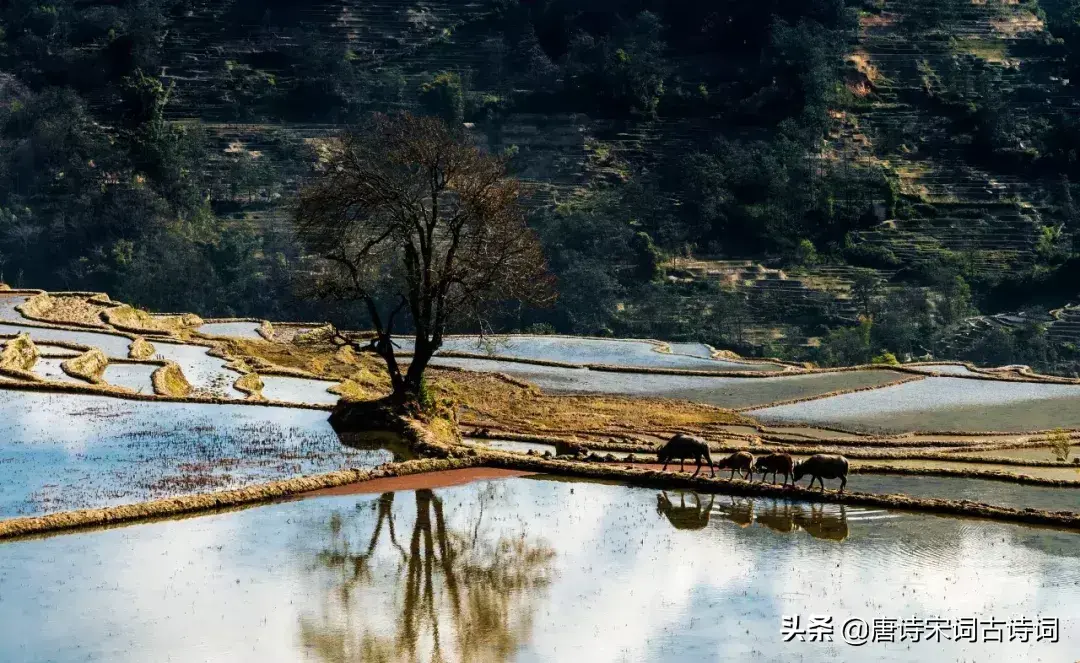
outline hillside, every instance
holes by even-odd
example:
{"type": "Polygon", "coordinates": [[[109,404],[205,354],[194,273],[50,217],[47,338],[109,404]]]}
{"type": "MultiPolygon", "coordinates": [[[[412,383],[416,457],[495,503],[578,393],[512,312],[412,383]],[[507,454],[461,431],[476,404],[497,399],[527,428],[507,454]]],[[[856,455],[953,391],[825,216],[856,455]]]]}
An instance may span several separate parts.
{"type": "Polygon", "coordinates": [[[1075,10],[1067,3],[899,0],[680,4],[659,2],[327,2],[160,0],[125,4],[68,1],[46,7],[14,2],[0,11],[5,38],[0,60],[5,182],[0,194],[0,266],[7,281],[45,287],[109,290],[132,302],[161,309],[282,318],[340,316],[343,323],[362,324],[359,312],[328,310],[292,295],[304,262],[289,238],[287,203],[316,157],[320,140],[376,111],[413,110],[464,124],[479,145],[505,155],[527,187],[529,212],[560,282],[561,300],[554,310],[517,312],[501,320],[504,327],[701,340],[743,351],[834,364],[865,362],[883,352],[1032,365],[1072,373],[1080,324],[1073,322],[1076,152],[1075,10]]]}

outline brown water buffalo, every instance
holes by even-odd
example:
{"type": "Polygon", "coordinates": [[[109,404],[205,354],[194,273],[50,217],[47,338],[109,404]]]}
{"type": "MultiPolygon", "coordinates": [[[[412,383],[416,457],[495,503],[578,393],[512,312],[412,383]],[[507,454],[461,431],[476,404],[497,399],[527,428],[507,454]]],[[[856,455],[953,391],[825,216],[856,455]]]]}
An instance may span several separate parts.
{"type": "Polygon", "coordinates": [[[713,477],[715,473],[708,445],[702,438],[681,433],[677,433],[657,452],[658,461],[664,464],[662,470],[666,471],[667,464],[675,459],[680,459],[680,471],[684,471],[684,460],[691,457],[697,461],[697,468],[694,473],[695,477],[700,471],[703,459],[707,462],[713,477]]]}
{"type": "Polygon", "coordinates": [[[847,459],[843,456],[830,454],[818,454],[795,465],[793,477],[793,483],[797,482],[807,475],[811,475],[810,489],[815,481],[819,482],[823,492],[824,488],[823,479],[841,479],[840,493],[842,493],[846,485],[849,464],[847,459]]]}
{"type": "Polygon", "coordinates": [[[794,469],[794,461],[791,455],[784,453],[776,453],[766,456],[757,458],[754,467],[755,471],[759,472],[763,475],[761,479],[764,482],[765,476],[770,472],[774,473],[772,479],[774,483],[778,473],[782,473],[784,478],[783,485],[787,484],[789,478],[792,474],[794,469]]]}
{"type": "Polygon", "coordinates": [[[717,469],[731,469],[731,475],[729,479],[734,477],[736,470],[738,470],[743,479],[752,480],[752,474],[754,462],[754,457],[750,452],[744,451],[740,451],[730,455],[729,457],[717,463],[717,469]]]}

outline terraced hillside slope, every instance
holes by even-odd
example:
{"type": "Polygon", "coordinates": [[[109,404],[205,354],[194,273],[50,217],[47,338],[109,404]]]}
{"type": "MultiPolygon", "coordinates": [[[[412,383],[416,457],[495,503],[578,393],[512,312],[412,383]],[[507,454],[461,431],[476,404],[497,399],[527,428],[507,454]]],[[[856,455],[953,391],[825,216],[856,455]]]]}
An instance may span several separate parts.
{"type": "MultiPolygon", "coordinates": [[[[563,2],[355,0],[226,2],[159,0],[140,8],[62,1],[53,11],[13,5],[0,14],[8,41],[2,99],[5,182],[0,195],[0,248],[6,272],[38,285],[107,289],[128,301],[156,308],[283,319],[326,317],[328,310],[273,293],[291,292],[305,261],[289,238],[288,203],[332,135],[376,110],[438,114],[485,149],[503,154],[526,187],[526,203],[563,293],[554,311],[509,312],[498,321],[508,329],[687,339],[759,354],[837,365],[928,355],[1075,373],[1077,335],[1072,328],[1076,169],[1075,31],[1069,2],[881,0],[702,4],[617,2],[568,8],[563,2]]],[[[342,323],[361,327],[364,312],[337,309],[342,323]]]]}

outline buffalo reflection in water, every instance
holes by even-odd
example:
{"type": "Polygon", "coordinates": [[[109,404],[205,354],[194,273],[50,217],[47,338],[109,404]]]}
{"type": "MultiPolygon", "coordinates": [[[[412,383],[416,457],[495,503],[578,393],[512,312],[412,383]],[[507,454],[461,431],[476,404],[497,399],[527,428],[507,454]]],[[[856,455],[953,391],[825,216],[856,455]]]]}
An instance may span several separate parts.
{"type": "Polygon", "coordinates": [[[696,506],[686,506],[686,495],[679,493],[680,506],[675,506],[668,497],[666,491],[657,495],[659,512],[665,515],[676,529],[701,529],[709,523],[710,511],[743,528],[755,523],[779,533],[791,533],[801,530],[814,538],[837,541],[843,541],[850,535],[845,504],[838,505],[838,511],[826,511],[824,504],[796,504],[780,501],[760,501],[730,496],[716,504],[713,510],[715,496],[710,496],[708,508],[701,507],[701,496],[696,493],[692,493],[696,506]]]}
{"type": "Polygon", "coordinates": [[[300,636],[306,648],[325,661],[503,661],[511,659],[530,635],[534,614],[551,577],[554,549],[525,537],[485,537],[481,530],[485,503],[497,498],[494,485],[483,488],[475,520],[459,531],[449,528],[445,519],[442,499],[429,489],[415,490],[415,514],[410,531],[403,532],[407,547],[399,540],[394,505],[395,493],[384,493],[369,506],[378,513],[369,537],[360,534],[372,521],[357,504],[358,513],[334,513],[319,535],[329,539],[311,571],[320,577],[311,586],[325,588],[320,615],[301,617],[300,636]],[[390,555],[378,556],[377,551],[385,533],[390,546],[390,555]]]}
{"type": "Polygon", "coordinates": [[[671,525],[677,529],[694,530],[701,529],[707,526],[713,506],[715,496],[711,495],[707,506],[702,506],[700,496],[696,493],[692,493],[695,502],[694,506],[687,506],[685,500],[685,493],[679,490],[679,507],[673,504],[666,492],[662,492],[657,495],[657,511],[668,519],[671,525]]]}

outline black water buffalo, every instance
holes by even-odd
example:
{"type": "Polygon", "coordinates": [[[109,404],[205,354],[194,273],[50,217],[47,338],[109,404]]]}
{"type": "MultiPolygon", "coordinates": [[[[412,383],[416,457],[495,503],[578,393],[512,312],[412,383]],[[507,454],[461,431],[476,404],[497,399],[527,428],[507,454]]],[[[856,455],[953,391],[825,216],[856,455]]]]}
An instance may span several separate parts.
{"type": "Polygon", "coordinates": [[[794,460],[790,454],[782,453],[776,453],[766,456],[757,458],[754,467],[755,471],[762,473],[762,482],[770,471],[773,473],[773,481],[774,483],[778,473],[783,474],[784,479],[783,484],[786,485],[794,470],[794,460]]]}
{"type": "Polygon", "coordinates": [[[841,479],[840,493],[842,493],[846,485],[849,466],[848,460],[842,456],[829,454],[819,454],[812,457],[795,465],[794,469],[793,482],[797,482],[807,475],[811,476],[810,488],[815,480],[819,482],[823,492],[824,488],[823,479],[841,479]]]}
{"type": "Polygon", "coordinates": [[[677,433],[657,452],[658,461],[662,463],[665,471],[668,464],[675,459],[680,459],[680,471],[684,471],[684,460],[691,457],[697,461],[697,468],[694,473],[695,477],[700,471],[703,459],[707,462],[713,477],[715,473],[708,445],[702,438],[681,433],[677,433]]]}

